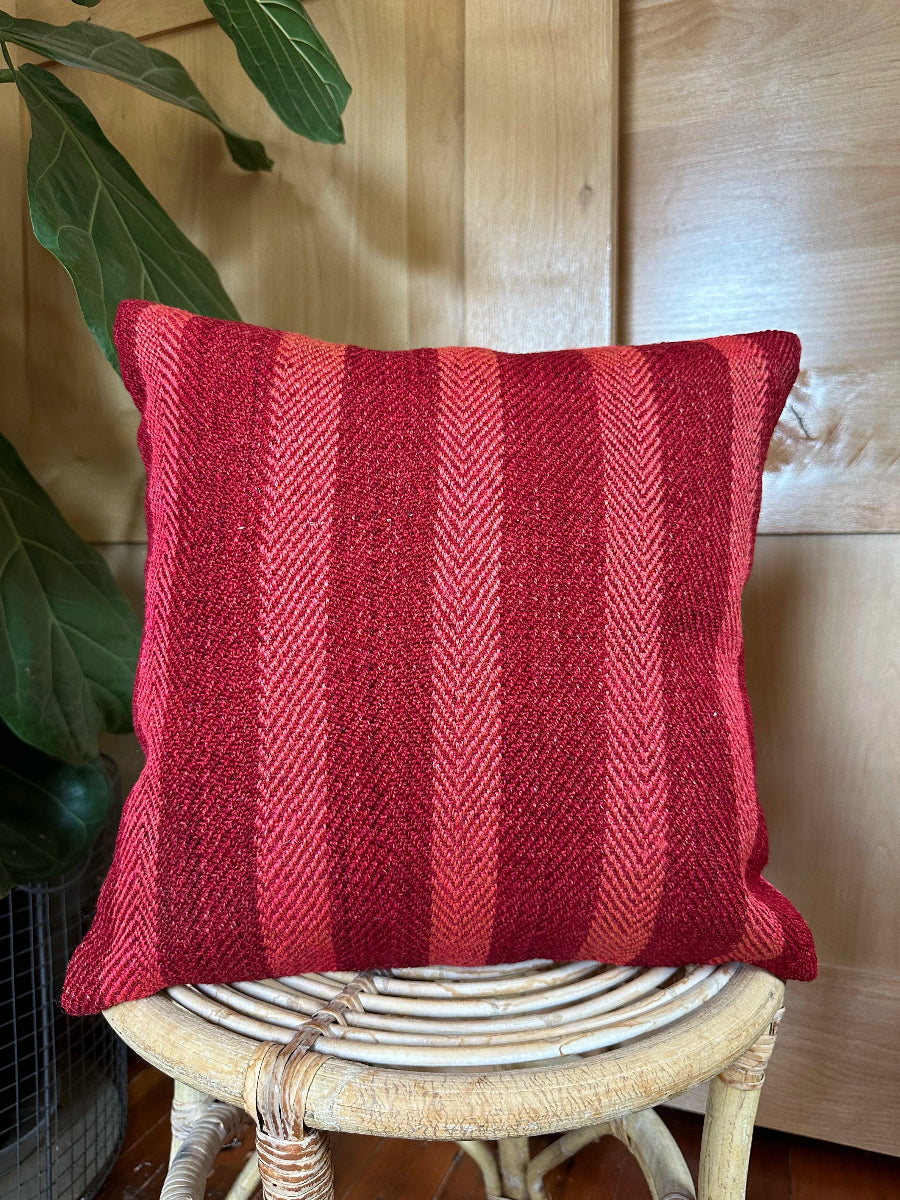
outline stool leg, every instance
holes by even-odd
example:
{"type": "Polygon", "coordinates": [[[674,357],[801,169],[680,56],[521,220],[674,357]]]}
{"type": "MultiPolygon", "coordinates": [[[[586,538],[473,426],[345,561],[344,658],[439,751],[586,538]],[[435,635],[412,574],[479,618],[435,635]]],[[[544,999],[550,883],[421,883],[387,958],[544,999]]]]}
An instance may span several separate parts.
{"type": "Polygon", "coordinates": [[[767,1064],[773,1048],[782,1009],[775,1017],[766,1033],[732,1065],[711,1081],[702,1138],[699,1178],[698,1200],[744,1200],[754,1123],[767,1064]]]}
{"type": "Polygon", "coordinates": [[[665,1200],[697,1200],[691,1173],[674,1138],[656,1111],[652,1107],[610,1122],[611,1132],[631,1151],[641,1168],[653,1197],[665,1200]]]}
{"type": "Polygon", "coordinates": [[[202,1111],[186,1132],[171,1163],[162,1188],[160,1200],[203,1200],[206,1182],[218,1153],[226,1142],[238,1135],[249,1119],[243,1109],[215,1100],[203,1106],[202,1111]]]}
{"type": "Polygon", "coordinates": [[[257,1135],[258,1162],[264,1200],[334,1200],[334,1186],[332,1162],[328,1134],[315,1130],[306,1130],[302,1136],[292,1139],[283,1139],[271,1137],[258,1128],[257,1135]]]}
{"type": "Polygon", "coordinates": [[[498,1143],[498,1154],[504,1191],[510,1200],[527,1200],[526,1177],[529,1158],[529,1145],[527,1137],[500,1139],[498,1143]]]}
{"type": "Polygon", "coordinates": [[[175,1079],[173,1099],[170,1118],[172,1131],[169,1162],[171,1166],[181,1145],[195,1122],[213,1102],[213,1098],[184,1083],[175,1079]]]}
{"type": "Polygon", "coordinates": [[[503,1189],[496,1159],[492,1150],[486,1142],[477,1140],[463,1140],[456,1143],[475,1161],[481,1171],[484,1182],[487,1200],[491,1200],[501,1195],[503,1189]]]}

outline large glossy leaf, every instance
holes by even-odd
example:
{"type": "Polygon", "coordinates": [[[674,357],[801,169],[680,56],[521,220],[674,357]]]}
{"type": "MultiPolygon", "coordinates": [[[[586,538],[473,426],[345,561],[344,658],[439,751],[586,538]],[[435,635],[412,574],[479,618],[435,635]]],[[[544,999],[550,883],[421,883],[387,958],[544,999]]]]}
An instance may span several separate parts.
{"type": "Polygon", "coordinates": [[[123,298],[153,299],[204,315],[235,319],[238,315],[212,265],[171,220],[122,156],[105,137],[86,105],[48,71],[27,63],[16,70],[16,83],[30,110],[32,129],[27,178],[31,219],[37,239],[58,258],[72,278],[85,321],[114,367],[119,365],[112,336],[116,307],[123,298]]]}
{"type": "Polygon", "coordinates": [[[0,723],[0,897],[17,884],[43,882],[69,869],[78,863],[92,846],[108,810],[111,798],[110,781],[101,761],[78,765],[64,763],[22,743],[6,726],[0,723]]]}
{"type": "Polygon", "coordinates": [[[291,130],[315,141],[335,144],[344,140],[341,117],[351,90],[336,61],[298,0],[205,0],[206,6],[235,44],[240,61],[249,77],[264,95],[280,118],[291,130]]]}
{"type": "Polygon", "coordinates": [[[0,437],[0,717],[23,740],[58,758],[75,763],[93,760],[98,754],[97,735],[101,728],[125,733],[131,726],[131,702],[140,633],[139,623],[101,556],[72,530],[6,439],[0,437]]]}
{"type": "Polygon", "coordinates": [[[260,142],[243,138],[224,124],[200,92],[190,75],[177,59],[162,51],[146,45],[126,33],[88,22],[74,22],[62,27],[43,22],[16,18],[0,10],[0,38],[64,64],[93,70],[126,82],[153,96],[196,113],[215,124],[222,132],[234,161],[246,170],[270,170],[273,164],[260,142]]]}

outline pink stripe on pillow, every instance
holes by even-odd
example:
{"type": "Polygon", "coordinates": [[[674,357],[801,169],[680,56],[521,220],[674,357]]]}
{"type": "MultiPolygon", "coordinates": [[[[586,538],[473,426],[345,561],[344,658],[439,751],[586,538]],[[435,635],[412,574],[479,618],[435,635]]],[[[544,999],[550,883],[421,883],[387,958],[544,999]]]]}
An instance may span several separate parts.
{"type": "Polygon", "coordinates": [[[501,742],[499,587],[502,521],[503,441],[502,404],[495,356],[485,350],[440,350],[440,402],[437,433],[438,481],[432,619],[432,747],[434,792],[431,835],[432,883],[430,958],[437,963],[485,963],[489,956],[496,898],[499,811],[502,803],[500,762],[501,742]],[[473,373],[484,381],[478,390],[470,388],[473,373]]]}
{"type": "Polygon", "coordinates": [[[661,635],[663,606],[666,520],[657,403],[647,363],[639,349],[585,351],[592,365],[603,432],[607,539],[603,592],[607,736],[603,869],[599,879],[591,928],[577,956],[605,961],[636,960],[652,935],[665,880],[667,839],[667,785],[661,635]]]}
{"type": "Polygon", "coordinates": [[[262,597],[260,657],[261,692],[259,713],[260,763],[256,821],[258,906],[270,975],[294,972],[298,961],[335,965],[328,900],[332,868],[328,833],[327,720],[327,613],[341,389],[345,348],[288,335],[281,339],[273,374],[264,464],[260,473],[263,505],[259,544],[262,597]],[[302,828],[296,828],[291,815],[303,812],[302,828]],[[305,915],[298,924],[297,910],[305,915]]]}

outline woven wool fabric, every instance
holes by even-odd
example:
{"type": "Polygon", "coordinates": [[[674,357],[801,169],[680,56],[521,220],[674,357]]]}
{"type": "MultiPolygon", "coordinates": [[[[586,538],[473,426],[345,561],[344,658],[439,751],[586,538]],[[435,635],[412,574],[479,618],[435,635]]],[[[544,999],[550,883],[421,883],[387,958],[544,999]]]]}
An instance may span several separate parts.
{"type": "Polygon", "coordinates": [[[769,848],[755,788],[751,722],[744,681],[739,597],[750,568],[766,447],[798,368],[799,342],[791,333],[769,332],[649,346],[511,355],[472,348],[379,352],[203,318],[145,302],[123,304],[116,332],[124,375],[143,417],[139,438],[148,473],[147,620],[135,697],[135,719],[148,761],[126,807],[115,858],[92,930],[71,963],[63,1004],[73,1013],[89,1012],[175,984],[249,979],[321,970],[513,961],[535,957],[660,965],[745,960],[787,977],[812,978],[817,970],[810,932],[789,902],[759,876],[769,848]]]}

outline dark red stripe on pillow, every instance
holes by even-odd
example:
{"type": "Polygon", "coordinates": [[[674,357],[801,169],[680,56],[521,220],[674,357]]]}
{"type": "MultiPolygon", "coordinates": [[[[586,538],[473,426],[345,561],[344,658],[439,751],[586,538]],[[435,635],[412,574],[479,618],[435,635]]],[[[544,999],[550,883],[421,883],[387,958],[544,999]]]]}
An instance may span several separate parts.
{"type": "Polygon", "coordinates": [[[739,836],[727,726],[719,699],[714,665],[717,635],[727,604],[731,494],[732,394],[727,361],[718,350],[701,342],[644,347],[659,402],[660,443],[663,449],[668,534],[666,581],[663,608],[663,663],[667,665],[666,720],[669,822],[666,877],[653,936],[641,956],[642,962],[663,964],[693,962],[728,953],[741,938],[745,917],[744,881],[739,870],[739,836]]]}
{"type": "Polygon", "coordinates": [[[267,971],[256,903],[254,818],[258,761],[258,648],[260,605],[258,537],[261,503],[261,452],[265,445],[267,391],[280,338],[270,331],[197,318],[184,329],[181,352],[183,412],[177,493],[170,502],[177,508],[181,532],[169,629],[189,627],[192,636],[171,638],[167,647],[170,677],[181,682],[167,702],[168,751],[158,764],[164,805],[160,827],[158,912],[163,973],[168,980],[207,980],[261,977],[267,971]],[[180,928],[186,938],[172,936],[180,928]]]}
{"type": "Polygon", "coordinates": [[[347,349],[338,439],[328,611],[329,834],[332,851],[332,924],[336,956],[346,966],[368,967],[427,962],[430,918],[431,756],[431,647],[433,548],[437,488],[436,425],[439,381],[437,353],[429,350],[389,356],[352,347],[347,349]]]}
{"type": "Polygon", "coordinates": [[[500,580],[503,802],[500,819],[497,903],[491,962],[541,955],[574,957],[588,930],[601,866],[604,734],[601,576],[604,550],[602,445],[597,403],[590,363],[576,351],[537,356],[498,355],[504,416],[503,542],[500,580]]]}

